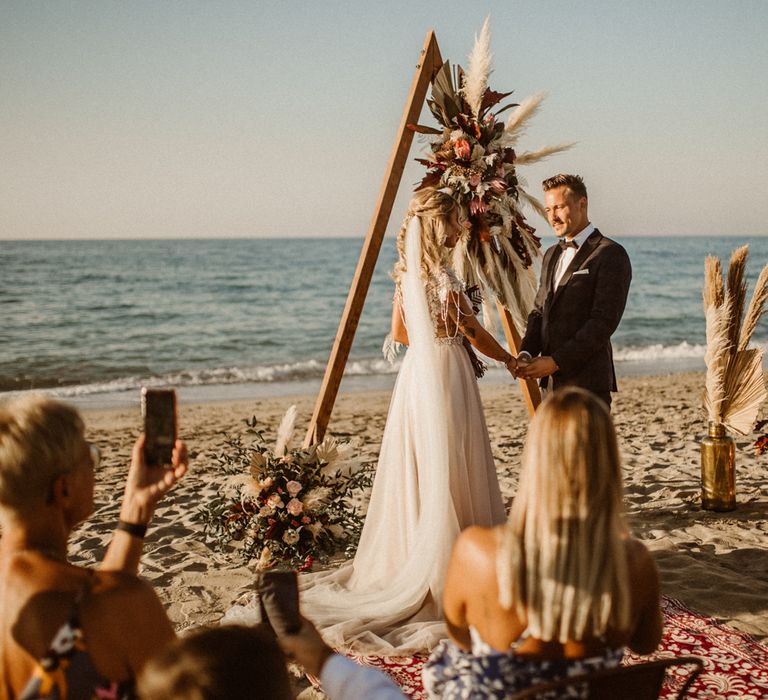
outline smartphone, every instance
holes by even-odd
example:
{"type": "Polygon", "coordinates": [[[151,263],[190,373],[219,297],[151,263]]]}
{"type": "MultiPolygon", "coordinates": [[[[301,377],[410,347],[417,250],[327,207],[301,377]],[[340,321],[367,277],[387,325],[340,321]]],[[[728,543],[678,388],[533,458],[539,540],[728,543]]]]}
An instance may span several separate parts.
{"type": "Polygon", "coordinates": [[[284,570],[261,572],[257,579],[257,587],[263,612],[266,612],[266,618],[277,634],[296,634],[301,627],[301,620],[299,612],[299,596],[297,576],[296,571],[284,570]]]}
{"type": "Polygon", "coordinates": [[[145,463],[149,466],[156,467],[171,465],[173,448],[177,437],[176,398],[174,389],[151,389],[144,387],[141,392],[141,405],[144,424],[145,441],[144,452],[145,463]]]}

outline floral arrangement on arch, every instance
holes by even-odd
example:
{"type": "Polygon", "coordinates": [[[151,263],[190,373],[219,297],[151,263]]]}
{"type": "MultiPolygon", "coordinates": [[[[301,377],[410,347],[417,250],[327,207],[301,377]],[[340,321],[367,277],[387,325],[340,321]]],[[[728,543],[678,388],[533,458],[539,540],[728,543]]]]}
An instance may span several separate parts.
{"type": "Polygon", "coordinates": [[[221,550],[236,542],[243,557],[249,560],[257,558],[257,569],[268,569],[281,563],[302,570],[309,570],[316,561],[325,561],[338,552],[354,553],[365,518],[354,503],[372,483],[372,470],[360,467],[352,456],[350,443],[340,443],[330,437],[306,449],[289,449],[296,418],[296,407],[292,406],[282,420],[274,449],[270,449],[262,433],[257,430],[255,417],[245,421],[253,439],[246,445],[240,437],[227,439],[228,450],[216,456],[220,464],[231,475],[221,493],[201,508],[206,534],[217,542],[221,550]]]}
{"type": "Polygon", "coordinates": [[[467,209],[472,225],[472,232],[457,270],[468,286],[478,285],[482,290],[489,290],[510,311],[517,326],[522,329],[534,301],[538,279],[532,263],[541,257],[540,241],[522,213],[522,204],[528,204],[544,216],[542,204],[524,190],[517,172],[518,167],[540,161],[573,145],[563,144],[531,152],[517,153],[516,148],[529,120],[538,110],[545,96],[541,94],[528,98],[519,104],[498,105],[512,92],[496,92],[487,85],[492,68],[489,21],[487,18],[470,54],[466,73],[459,65],[453,70],[447,60],[434,77],[428,106],[441,128],[409,124],[412,130],[432,137],[426,157],[415,159],[428,169],[417,189],[431,187],[449,189],[467,209]],[[514,108],[506,124],[499,118],[502,113],[514,108]]]}

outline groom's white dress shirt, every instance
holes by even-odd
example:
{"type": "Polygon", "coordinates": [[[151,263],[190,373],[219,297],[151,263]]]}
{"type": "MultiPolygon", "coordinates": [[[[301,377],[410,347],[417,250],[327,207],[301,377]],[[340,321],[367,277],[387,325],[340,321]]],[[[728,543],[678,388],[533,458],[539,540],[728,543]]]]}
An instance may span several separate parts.
{"type": "MultiPolygon", "coordinates": [[[[553,289],[557,289],[560,282],[568,267],[579,250],[573,247],[567,247],[561,254],[557,262],[555,274],[553,280],[553,289]]],[[[571,239],[580,249],[587,239],[595,230],[594,224],[589,223],[586,228],[581,231],[571,239]]]]}

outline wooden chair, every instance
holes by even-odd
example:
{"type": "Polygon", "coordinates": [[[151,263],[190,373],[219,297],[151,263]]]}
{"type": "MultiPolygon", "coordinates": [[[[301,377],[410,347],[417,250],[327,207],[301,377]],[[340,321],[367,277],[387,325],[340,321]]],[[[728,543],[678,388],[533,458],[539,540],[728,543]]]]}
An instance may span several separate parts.
{"type": "MultiPolygon", "coordinates": [[[[667,669],[674,666],[693,666],[687,679],[675,697],[679,700],[684,698],[691,685],[703,670],[703,662],[696,656],[681,656],[661,659],[634,665],[617,667],[565,678],[558,681],[539,684],[511,696],[507,700],[536,700],[547,692],[586,687],[586,695],[582,696],[591,700],[657,700],[661,691],[667,669]]],[[[561,697],[557,695],[547,697],[561,697]]]]}

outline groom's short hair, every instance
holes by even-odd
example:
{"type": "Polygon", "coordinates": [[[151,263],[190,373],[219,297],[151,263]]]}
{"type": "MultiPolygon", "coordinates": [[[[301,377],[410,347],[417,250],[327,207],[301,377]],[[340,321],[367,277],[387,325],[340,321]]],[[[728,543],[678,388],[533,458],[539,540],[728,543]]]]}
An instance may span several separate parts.
{"type": "Polygon", "coordinates": [[[567,187],[577,199],[583,197],[588,199],[587,190],[585,185],[581,176],[573,174],[566,174],[560,173],[544,180],[542,186],[545,192],[549,190],[561,187],[567,187]]]}

